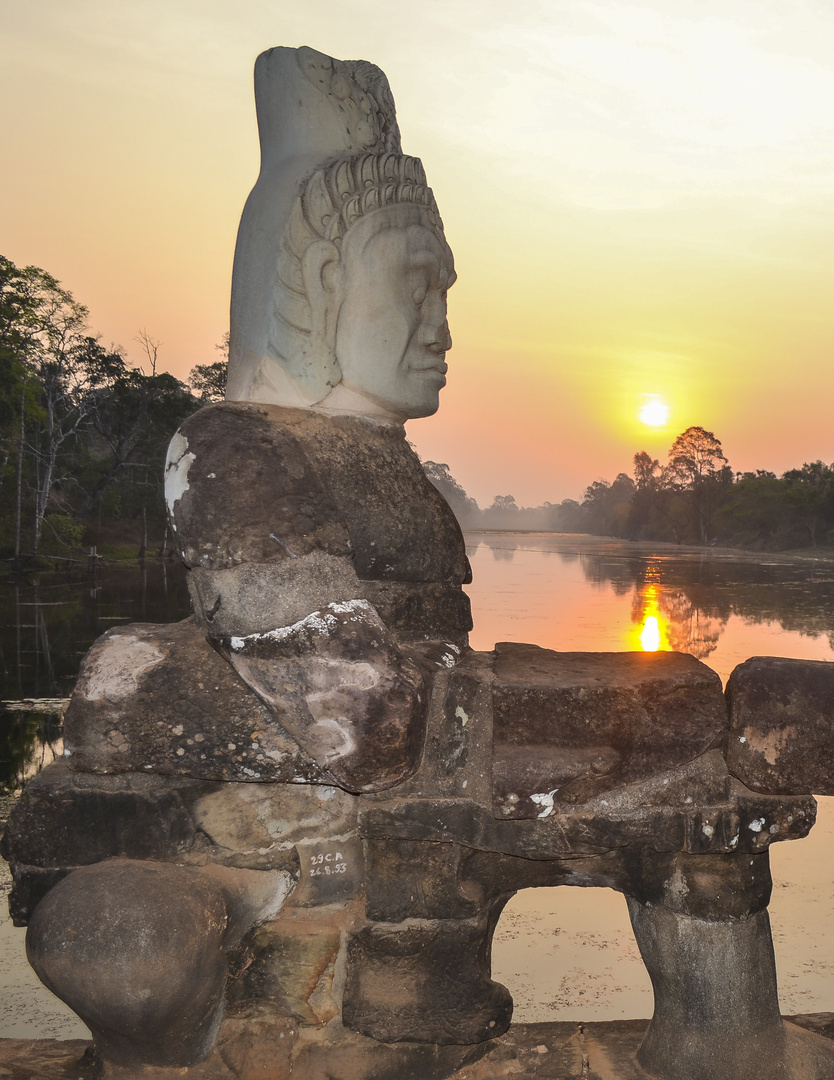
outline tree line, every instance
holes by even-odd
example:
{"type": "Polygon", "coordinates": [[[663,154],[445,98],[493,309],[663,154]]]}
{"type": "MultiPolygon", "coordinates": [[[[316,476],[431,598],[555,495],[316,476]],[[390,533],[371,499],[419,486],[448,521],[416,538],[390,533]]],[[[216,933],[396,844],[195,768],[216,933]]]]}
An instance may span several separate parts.
{"type": "Polygon", "coordinates": [[[168,537],[162,489],[162,463],[169,439],[184,418],[216,395],[214,381],[222,362],[197,366],[190,375],[194,390],[167,372],[157,370],[159,344],[144,330],[136,338],[145,359],[141,366],[130,366],[121,347],[107,347],[88,329],[88,310],[50,274],[34,265],[21,268],[0,255],[0,557],[12,559],[16,567],[44,556],[77,556],[81,544],[115,554],[165,553],[168,537]]]}
{"type": "Polygon", "coordinates": [[[451,475],[448,465],[431,462],[423,463],[427,476],[448,500],[464,528],[530,530],[585,533],[640,540],[732,546],[767,551],[834,545],[834,466],[817,460],[779,475],[769,471],[733,472],[717,436],[701,427],[690,427],[675,439],[663,464],[643,450],[634,455],[632,475],[621,471],[613,481],[598,479],[588,486],[581,501],[569,499],[532,508],[520,507],[511,495],[496,496],[490,506],[482,510],[451,475]]]}

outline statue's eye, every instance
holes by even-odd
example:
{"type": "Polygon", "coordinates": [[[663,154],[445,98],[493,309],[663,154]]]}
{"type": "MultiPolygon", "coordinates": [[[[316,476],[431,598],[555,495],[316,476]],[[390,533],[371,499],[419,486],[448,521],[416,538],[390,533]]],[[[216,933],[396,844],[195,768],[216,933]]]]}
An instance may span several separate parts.
{"type": "Polygon", "coordinates": [[[421,285],[413,292],[413,301],[417,306],[421,306],[425,300],[427,293],[427,285],[421,285]]]}

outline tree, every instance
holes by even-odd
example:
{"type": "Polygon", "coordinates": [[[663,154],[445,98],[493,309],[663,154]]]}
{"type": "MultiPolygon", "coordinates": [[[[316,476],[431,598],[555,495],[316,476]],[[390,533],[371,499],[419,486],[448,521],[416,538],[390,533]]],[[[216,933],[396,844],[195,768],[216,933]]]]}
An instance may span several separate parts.
{"type": "Polygon", "coordinates": [[[661,482],[662,470],[658,459],[653,459],[645,450],[635,454],[633,459],[634,469],[634,480],[638,491],[649,490],[656,490],[661,482]]]}
{"type": "Polygon", "coordinates": [[[516,530],[519,526],[518,518],[520,510],[513,495],[495,495],[492,504],[483,511],[483,523],[486,528],[500,530],[516,530]]]}
{"type": "Polygon", "coordinates": [[[480,511],[477,503],[473,498],[469,497],[461,485],[452,475],[448,464],[427,461],[422,463],[423,471],[431,483],[444,497],[452,509],[462,528],[476,528],[480,523],[480,511]]]}
{"type": "Polygon", "coordinates": [[[0,338],[7,353],[11,353],[21,390],[18,433],[15,532],[15,562],[19,557],[24,468],[24,455],[28,453],[32,466],[27,478],[34,495],[33,550],[38,551],[42,526],[55,480],[59,455],[77,435],[85,420],[86,357],[93,339],[86,335],[87,310],[51,275],[36,267],[17,268],[8,259],[3,259],[0,274],[2,285],[0,338]],[[27,410],[27,390],[31,387],[33,400],[27,410]]]}
{"type": "Polygon", "coordinates": [[[817,546],[818,532],[821,525],[830,526],[834,525],[834,468],[818,460],[811,463],[804,463],[801,469],[792,469],[782,476],[787,485],[787,501],[795,521],[807,530],[813,547],[817,546]]]}
{"type": "Polygon", "coordinates": [[[697,522],[698,538],[703,544],[709,540],[714,515],[721,501],[722,494],[732,482],[732,474],[720,442],[713,433],[695,425],[689,428],[677,437],[669,451],[668,475],[677,490],[683,493],[694,511],[697,522]]]}
{"type": "Polygon", "coordinates": [[[140,481],[155,490],[160,488],[165,447],[176,429],[200,404],[184,384],[167,372],[149,375],[136,368],[129,368],[120,353],[110,353],[104,358],[110,363],[111,377],[108,382],[93,389],[90,394],[89,411],[89,427],[97,437],[98,447],[90,447],[92,459],[106,463],[104,468],[99,467],[88,480],[86,491],[74,514],[75,521],[84,521],[92,509],[128,468],[147,474],[140,481]]]}
{"type": "Polygon", "coordinates": [[[723,536],[734,545],[767,550],[781,545],[784,541],[785,530],[791,531],[786,500],[786,484],[773,473],[765,470],[737,474],[736,481],[717,515],[716,520],[723,536]]]}
{"type": "Polygon", "coordinates": [[[598,535],[627,536],[630,510],[635,491],[635,485],[631,478],[624,473],[619,473],[612,483],[604,480],[595,481],[586,489],[582,505],[586,531],[598,535]]]}
{"type": "Polygon", "coordinates": [[[728,464],[720,442],[713,433],[696,426],[689,428],[677,437],[668,453],[670,474],[673,480],[684,488],[692,488],[702,480],[713,477],[728,464]]]}
{"type": "Polygon", "coordinates": [[[102,497],[114,485],[119,487],[113,506],[128,505],[133,515],[142,514],[144,536],[147,507],[157,521],[164,522],[161,480],[165,446],[179,423],[200,405],[185,386],[168,373],[158,371],[159,344],[144,330],[136,337],[145,352],[147,371],[129,367],[120,349],[104,347],[86,328],[87,311],[53,276],[36,267],[19,268],[0,255],[0,475],[2,544],[13,552],[17,568],[25,536],[31,540],[30,552],[39,553],[42,534],[62,550],[77,543],[95,504],[101,519],[102,497]]]}
{"type": "Polygon", "coordinates": [[[216,350],[222,354],[223,359],[210,364],[196,365],[189,374],[189,378],[192,389],[198,394],[202,401],[220,401],[225,399],[227,384],[230,334],[227,330],[220,343],[215,346],[216,350]]]}
{"type": "Polygon", "coordinates": [[[211,364],[197,365],[190,370],[189,381],[194,392],[205,402],[224,401],[226,392],[228,364],[224,361],[217,361],[211,364]]]}

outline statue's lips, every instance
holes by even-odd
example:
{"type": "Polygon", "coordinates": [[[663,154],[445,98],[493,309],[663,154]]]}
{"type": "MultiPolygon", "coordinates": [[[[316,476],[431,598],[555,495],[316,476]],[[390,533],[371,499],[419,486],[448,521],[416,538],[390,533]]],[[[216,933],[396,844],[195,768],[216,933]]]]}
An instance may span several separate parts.
{"type": "Polygon", "coordinates": [[[437,378],[441,383],[445,385],[448,366],[445,362],[435,357],[430,360],[413,362],[409,366],[410,373],[420,375],[437,378]]]}

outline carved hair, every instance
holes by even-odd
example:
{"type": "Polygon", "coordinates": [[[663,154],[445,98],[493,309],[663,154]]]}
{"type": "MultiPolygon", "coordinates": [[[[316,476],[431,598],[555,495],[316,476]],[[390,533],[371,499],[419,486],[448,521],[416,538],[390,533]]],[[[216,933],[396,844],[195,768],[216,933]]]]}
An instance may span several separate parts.
{"type": "Polygon", "coordinates": [[[302,394],[312,404],[321,400],[342,380],[332,341],[324,341],[314,325],[313,313],[303,279],[302,258],[310,244],[322,239],[340,248],[346,233],[356,222],[374,211],[404,204],[419,207],[423,224],[442,235],[443,227],[432,191],[427,185],[424,169],[419,159],[396,153],[368,154],[338,159],[315,171],[305,182],[287,223],[278,254],[273,315],[268,344],[270,354],[297,383],[302,394]]]}

